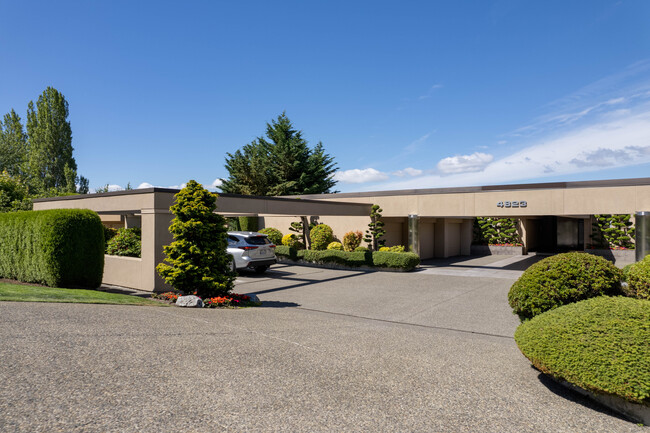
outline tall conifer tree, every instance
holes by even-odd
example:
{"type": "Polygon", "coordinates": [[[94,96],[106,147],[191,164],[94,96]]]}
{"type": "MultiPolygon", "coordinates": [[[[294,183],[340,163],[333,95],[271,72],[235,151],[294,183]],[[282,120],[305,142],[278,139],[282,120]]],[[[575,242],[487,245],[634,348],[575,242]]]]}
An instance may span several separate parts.
{"type": "Polygon", "coordinates": [[[27,160],[27,138],[20,118],[13,109],[5,115],[3,121],[0,121],[0,172],[5,171],[11,176],[23,176],[27,160]]]}
{"type": "Polygon", "coordinates": [[[73,156],[72,137],[70,123],[67,119],[69,114],[67,102],[62,93],[49,86],[38,99],[35,107],[33,102],[28,103],[27,122],[27,131],[29,151],[28,172],[32,185],[43,192],[52,188],[67,192],[75,192],[75,185],[77,165],[73,156]]]}
{"type": "Polygon", "coordinates": [[[336,182],[332,177],[337,168],[333,157],[325,153],[323,145],[319,142],[314,149],[310,148],[301,131],[295,129],[286,114],[282,113],[277,119],[266,125],[266,136],[258,138],[233,154],[228,153],[225,166],[229,173],[229,179],[222,179],[221,190],[226,193],[232,193],[250,195],[292,195],[329,193],[336,182]]]}

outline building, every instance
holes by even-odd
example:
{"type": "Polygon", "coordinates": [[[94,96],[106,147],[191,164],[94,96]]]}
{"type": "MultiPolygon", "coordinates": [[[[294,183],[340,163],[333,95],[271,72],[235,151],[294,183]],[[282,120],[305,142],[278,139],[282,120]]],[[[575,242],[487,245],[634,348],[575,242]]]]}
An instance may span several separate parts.
{"type": "MultiPolygon", "coordinates": [[[[330,225],[338,239],[349,230],[366,231],[371,205],[376,203],[383,208],[387,245],[403,245],[415,249],[423,259],[471,254],[473,224],[475,217],[506,217],[516,219],[522,244],[522,252],[554,252],[566,250],[583,250],[589,246],[594,214],[633,214],[637,211],[650,210],[650,178],[488,186],[477,187],[424,189],[284,197],[254,197],[223,194],[219,196],[217,212],[230,216],[256,216],[260,218],[260,227],[274,227],[286,234],[291,223],[306,215],[311,221],[330,225]]],[[[104,283],[160,292],[169,288],[155,273],[155,265],[163,260],[162,246],[172,242],[168,229],[172,216],[169,209],[177,190],[157,188],[139,190],[39,199],[34,202],[34,210],[58,208],[87,208],[97,212],[105,224],[113,226],[139,226],[142,230],[142,255],[141,259],[111,256],[106,256],[104,283]]]]}

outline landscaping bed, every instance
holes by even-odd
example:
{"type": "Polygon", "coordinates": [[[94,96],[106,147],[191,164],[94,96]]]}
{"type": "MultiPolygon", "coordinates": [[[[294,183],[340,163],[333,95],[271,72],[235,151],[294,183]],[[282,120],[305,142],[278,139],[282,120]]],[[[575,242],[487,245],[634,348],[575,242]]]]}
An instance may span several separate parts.
{"type": "Polygon", "coordinates": [[[308,250],[299,250],[285,246],[276,246],[276,256],[280,263],[300,264],[340,269],[345,269],[389,271],[400,271],[404,272],[413,270],[420,264],[420,258],[416,254],[381,251],[372,252],[368,251],[357,251],[351,252],[335,250],[322,250],[318,251],[308,250]]]}
{"type": "MultiPolygon", "coordinates": [[[[204,299],[191,295],[194,299],[194,301],[201,300],[193,305],[182,305],[184,306],[188,306],[208,308],[227,308],[252,307],[262,305],[256,295],[252,295],[252,296],[234,293],[230,293],[222,296],[209,297],[204,299]]],[[[152,295],[156,299],[158,299],[172,305],[178,305],[178,299],[184,296],[179,292],[166,292],[152,295]]]]}
{"type": "Polygon", "coordinates": [[[522,245],[504,244],[502,245],[471,245],[470,250],[471,255],[524,255],[524,248],[522,245]]]}

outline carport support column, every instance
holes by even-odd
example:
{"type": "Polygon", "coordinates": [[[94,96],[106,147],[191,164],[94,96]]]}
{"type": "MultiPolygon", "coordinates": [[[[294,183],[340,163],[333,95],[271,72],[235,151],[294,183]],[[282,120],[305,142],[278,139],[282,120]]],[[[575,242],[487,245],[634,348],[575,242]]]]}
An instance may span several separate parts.
{"type": "Polygon", "coordinates": [[[643,260],[646,255],[650,254],[650,212],[646,211],[637,211],[635,214],[635,256],[637,262],[643,260]]]}
{"type": "Polygon", "coordinates": [[[142,285],[145,289],[157,292],[162,292],[171,290],[171,286],[165,283],[155,270],[156,265],[161,262],[165,257],[163,250],[163,245],[168,245],[172,242],[173,237],[169,231],[169,227],[173,216],[168,209],[142,209],[141,213],[142,235],[141,257],[142,263],[142,285]]]}
{"type": "Polygon", "coordinates": [[[419,216],[416,214],[408,214],[408,250],[420,256],[420,251],[419,228],[419,216]]]}

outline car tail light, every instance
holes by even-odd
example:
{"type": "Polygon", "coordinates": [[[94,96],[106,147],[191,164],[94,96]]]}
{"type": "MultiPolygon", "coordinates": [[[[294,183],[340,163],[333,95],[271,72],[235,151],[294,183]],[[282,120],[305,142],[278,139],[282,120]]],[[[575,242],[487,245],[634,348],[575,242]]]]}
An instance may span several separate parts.
{"type": "Polygon", "coordinates": [[[276,248],[276,245],[272,244],[271,244],[267,246],[271,248],[276,248]]]}
{"type": "Polygon", "coordinates": [[[241,247],[236,247],[243,250],[251,250],[256,249],[259,247],[257,246],[239,246],[241,247]]]}

